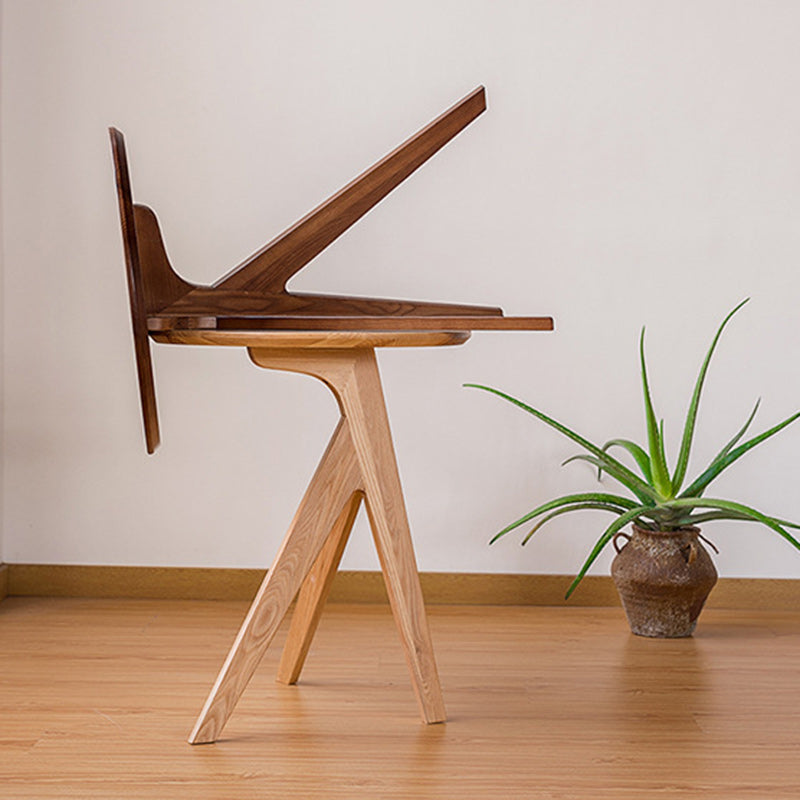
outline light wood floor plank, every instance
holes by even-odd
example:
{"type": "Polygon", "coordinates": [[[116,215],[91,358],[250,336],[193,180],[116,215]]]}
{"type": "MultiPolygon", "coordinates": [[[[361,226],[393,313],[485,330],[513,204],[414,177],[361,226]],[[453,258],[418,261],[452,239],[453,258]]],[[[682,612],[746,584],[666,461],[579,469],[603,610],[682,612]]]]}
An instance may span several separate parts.
{"type": "MultiPolygon", "coordinates": [[[[187,746],[184,736],[246,609],[244,602],[222,602],[9,598],[0,604],[0,798],[148,799],[349,798],[504,798],[623,800],[701,797],[705,800],[797,800],[800,792],[800,612],[706,610],[693,639],[661,641],[631,637],[619,608],[573,608],[434,606],[428,612],[450,716],[446,725],[420,725],[393,619],[386,605],[327,605],[300,684],[290,687],[273,682],[281,648],[270,649],[217,744],[198,747],[187,746]]],[[[276,635],[276,644],[285,639],[286,625],[276,635]]]]}

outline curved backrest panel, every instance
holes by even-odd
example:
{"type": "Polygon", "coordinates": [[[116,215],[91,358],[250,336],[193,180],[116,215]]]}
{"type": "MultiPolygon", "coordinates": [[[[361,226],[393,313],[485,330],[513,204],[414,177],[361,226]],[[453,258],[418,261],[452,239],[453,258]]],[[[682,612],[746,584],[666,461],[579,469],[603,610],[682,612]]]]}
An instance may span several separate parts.
{"type": "Polygon", "coordinates": [[[135,235],[143,300],[146,314],[150,315],[158,312],[183,297],[194,289],[200,288],[184,280],[174,272],[167,255],[156,215],[149,207],[134,202],[133,211],[135,226],[135,235]]]}
{"type": "Polygon", "coordinates": [[[124,137],[118,129],[109,128],[115,168],[118,199],[129,294],[131,317],[141,403],[147,452],[152,454],[160,443],[160,437],[153,371],[147,325],[144,284],[137,238],[135,213],[132,198],[124,137]]]}

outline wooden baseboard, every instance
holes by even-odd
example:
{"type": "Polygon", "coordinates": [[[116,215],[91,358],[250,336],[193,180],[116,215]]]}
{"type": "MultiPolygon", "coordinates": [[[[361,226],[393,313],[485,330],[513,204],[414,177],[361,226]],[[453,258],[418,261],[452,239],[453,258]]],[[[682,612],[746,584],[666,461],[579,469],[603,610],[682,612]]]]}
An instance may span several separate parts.
{"type": "MultiPolygon", "coordinates": [[[[7,564],[0,567],[0,600],[4,596],[116,597],[159,599],[252,600],[266,570],[202,568],[7,564]]],[[[618,606],[620,604],[610,576],[587,576],[568,602],[563,599],[572,576],[462,573],[422,573],[421,579],[426,602],[430,604],[618,606]]],[[[722,578],[709,598],[708,607],[749,609],[800,610],[800,579],[722,578]]],[[[343,571],[336,576],[330,595],[331,602],[370,603],[388,603],[381,574],[377,572],[343,571]]]]}

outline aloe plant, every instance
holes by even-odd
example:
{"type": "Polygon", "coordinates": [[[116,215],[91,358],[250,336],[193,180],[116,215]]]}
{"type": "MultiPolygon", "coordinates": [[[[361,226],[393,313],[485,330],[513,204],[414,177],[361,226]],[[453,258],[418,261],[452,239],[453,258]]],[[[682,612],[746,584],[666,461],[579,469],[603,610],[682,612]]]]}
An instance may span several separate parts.
{"type": "Polygon", "coordinates": [[[784,429],[800,416],[798,412],[750,439],[742,441],[755,417],[760,400],[755,406],[744,424],[697,477],[684,487],[695,430],[699,404],[709,365],[722,333],[731,319],[749,300],[745,299],[728,314],[719,326],[703,361],[689,404],[675,467],[670,472],[665,452],[663,420],[657,421],[649,384],[645,355],[645,328],[640,332],[639,355],[647,434],[647,448],[627,439],[617,438],[598,446],[549,416],[516,398],[491,387],[471,383],[464,386],[490,392],[525,410],[578,444],[587,452],[576,455],[563,462],[584,461],[596,467],[599,479],[604,472],[628,490],[632,497],[607,492],[590,492],[566,495],[538,506],[497,533],[492,539],[492,543],[518,527],[535,520],[532,528],[522,541],[523,545],[547,522],[565,513],[589,509],[607,511],[615,515],[613,522],[603,531],[565,595],[570,596],[603,549],[624,526],[631,523],[648,530],[668,531],[718,520],[755,521],[773,530],[800,551],[800,542],[785,529],[800,529],[800,525],[767,515],[749,506],[734,501],[706,497],[705,492],[712,481],[747,452],[784,429]],[[613,448],[619,448],[626,452],[638,469],[638,474],[608,452],[613,448]]]}

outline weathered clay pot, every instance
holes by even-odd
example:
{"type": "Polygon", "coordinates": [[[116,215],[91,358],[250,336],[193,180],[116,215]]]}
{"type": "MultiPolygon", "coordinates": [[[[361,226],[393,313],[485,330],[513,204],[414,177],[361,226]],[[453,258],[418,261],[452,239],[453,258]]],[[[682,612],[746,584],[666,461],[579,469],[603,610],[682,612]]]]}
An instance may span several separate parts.
{"type": "Polygon", "coordinates": [[[687,527],[673,532],[657,532],[641,529],[634,525],[632,535],[619,533],[613,538],[617,555],[612,563],[611,572],[633,633],[642,636],[669,638],[686,637],[691,635],[707,597],[717,580],[717,573],[711,558],[699,539],[699,528],[687,527]],[[621,549],[617,543],[620,535],[629,541],[621,549]]]}

